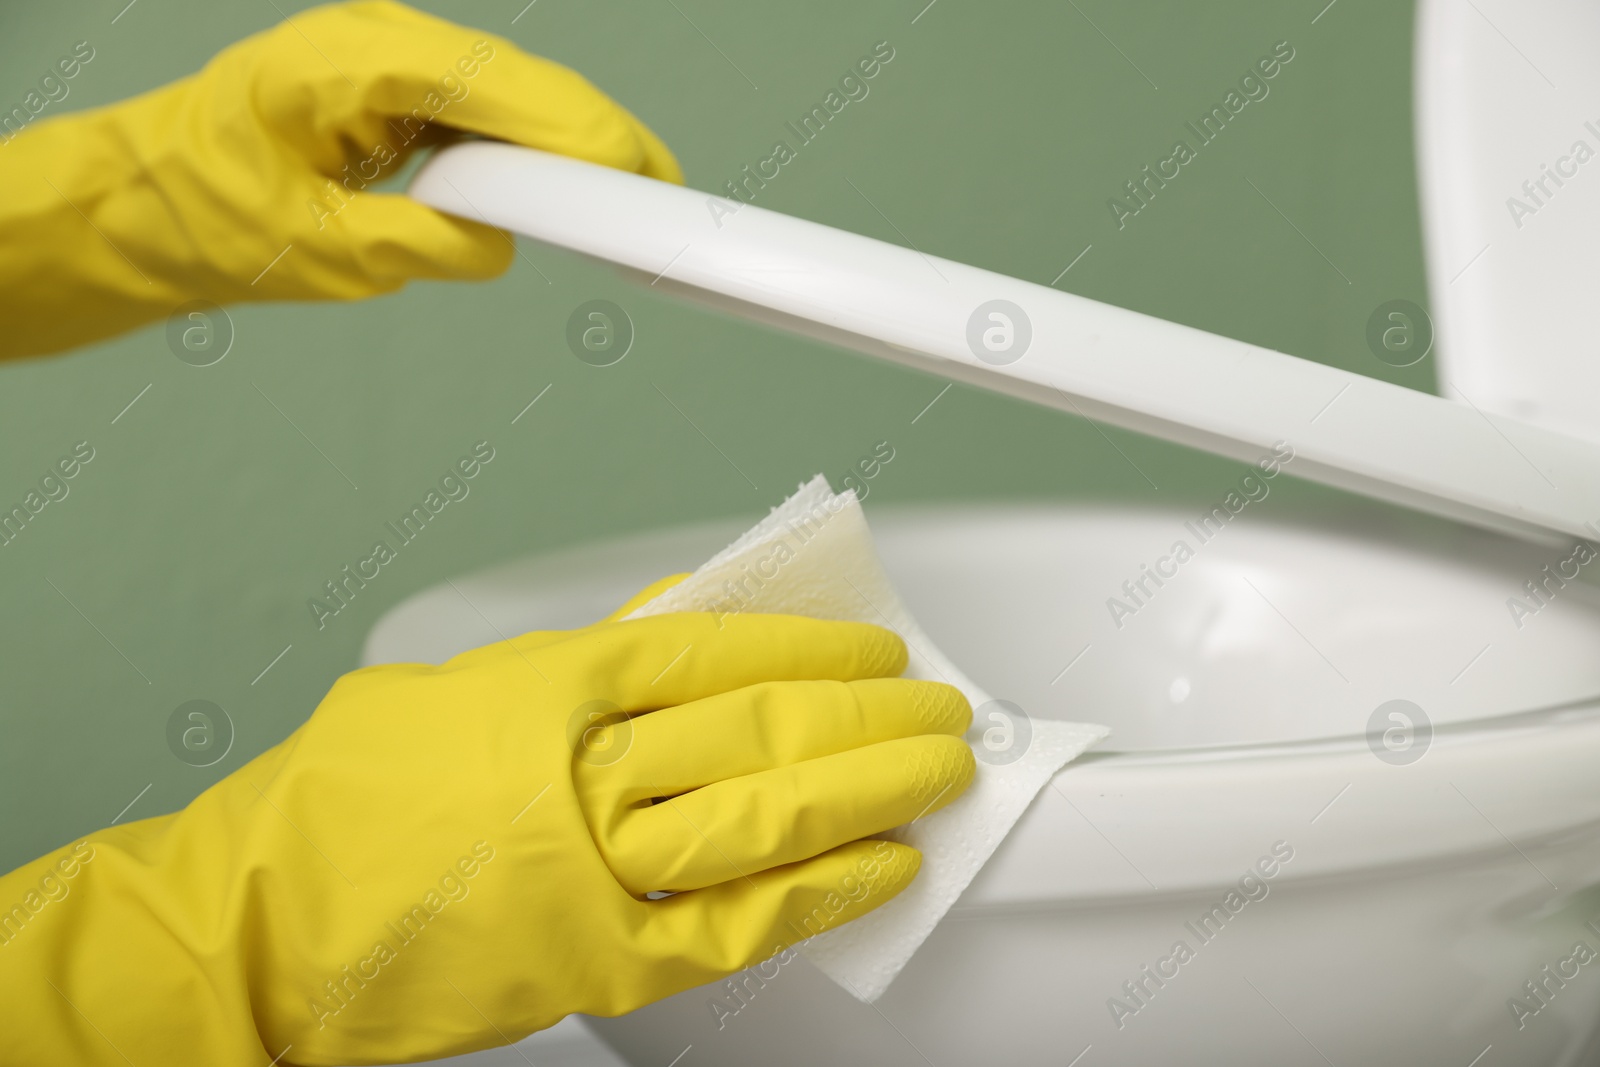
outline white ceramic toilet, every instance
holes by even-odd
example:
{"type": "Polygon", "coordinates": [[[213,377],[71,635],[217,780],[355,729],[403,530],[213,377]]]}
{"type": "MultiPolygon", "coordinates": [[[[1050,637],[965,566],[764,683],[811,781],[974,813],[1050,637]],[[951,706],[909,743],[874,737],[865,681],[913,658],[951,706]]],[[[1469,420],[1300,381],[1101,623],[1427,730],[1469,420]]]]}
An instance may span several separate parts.
{"type": "MultiPolygon", "coordinates": [[[[1553,557],[1547,552],[1428,519],[1400,525],[1376,506],[1331,529],[1277,516],[1226,529],[1117,632],[1102,600],[1169,545],[1190,514],[1088,508],[914,509],[869,514],[890,576],[933,638],[979,680],[1034,714],[1106,721],[1113,738],[1060,774],[888,993],[874,1007],[860,1004],[800,959],[740,988],[703,987],[594,1028],[633,1065],[661,1067],[690,1044],[695,1064],[1065,1064],[1090,1044],[1094,1064],[1314,1062],[1464,1065],[1491,1043],[1507,1063],[1574,1063],[1600,1018],[1600,962],[1581,969],[1520,1031],[1506,1003],[1583,938],[1599,951],[1600,840],[1600,590],[1572,583],[1518,632],[1504,602],[1553,557]],[[1395,763],[1378,757],[1389,718],[1369,741],[1369,717],[1396,697],[1423,707],[1435,731],[1392,736],[1395,763]],[[1280,861],[1227,923],[1199,919],[1275,847],[1280,861]],[[1182,939],[1194,952],[1159,989],[1145,975],[1182,939]],[[1153,992],[1140,1005],[1122,987],[1131,980],[1153,992]],[[1116,1024],[1109,999],[1140,1009],[1116,1024]]],[[[399,607],[373,631],[367,661],[436,660],[523,628],[575,626],[605,613],[651,577],[694,566],[740,532],[737,520],[538,557],[422,594],[399,607]]]]}
{"type": "MultiPolygon", "coordinates": [[[[1557,582],[1573,542],[1521,540],[1371,502],[1329,515],[1299,515],[1270,495],[1201,545],[1188,527],[1199,511],[1066,506],[866,508],[885,567],[934,641],[982,685],[1034,715],[1108,723],[1112,738],[1059,773],[888,992],[874,1005],[861,1004],[799,958],[587,1026],[626,1064],[1142,1065],[1147,1064],[1575,1064],[1600,1062],[1600,593],[1598,561],[1557,582]],[[1119,625],[1105,603],[1182,537],[1197,551],[1119,625]]],[[[1471,4],[1426,0],[1419,14],[1419,148],[1442,382],[1477,408],[1600,440],[1600,372],[1585,315],[1600,281],[1600,177],[1574,179],[1518,229],[1501,201],[1580,136],[1600,148],[1580,101],[1599,99],[1600,11],[1570,3],[1541,5],[1540,23],[1516,22],[1518,53],[1471,4]],[[1535,62],[1558,73],[1573,113],[1554,104],[1535,62]]],[[[650,579],[703,562],[757,515],[532,557],[422,593],[394,609],[371,633],[365,662],[435,661],[518,630],[592,622],[650,579]]]]}

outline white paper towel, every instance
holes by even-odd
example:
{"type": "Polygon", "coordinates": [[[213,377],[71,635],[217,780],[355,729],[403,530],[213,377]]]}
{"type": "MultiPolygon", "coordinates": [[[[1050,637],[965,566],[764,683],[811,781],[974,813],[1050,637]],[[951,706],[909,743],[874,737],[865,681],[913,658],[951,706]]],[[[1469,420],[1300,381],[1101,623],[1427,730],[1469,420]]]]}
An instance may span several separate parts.
{"type": "MultiPolygon", "coordinates": [[[[631,617],[686,611],[781,613],[881,625],[898,633],[909,647],[908,678],[943,681],[960,688],[978,713],[991,700],[936,648],[902,604],[881,566],[863,513],[853,491],[835,495],[820,474],[750,530],[675,587],[633,612],[631,617]]],[[[807,940],[800,950],[818,968],[858,998],[870,1002],[881,995],[944,916],[1040,790],[1061,767],[1110,732],[1105,726],[1031,719],[1031,740],[1020,757],[999,765],[979,741],[973,747],[979,757],[975,779],[965,794],[944,808],[882,836],[920,849],[924,862],[917,878],[901,895],[862,918],[807,940]]],[[[991,724],[980,712],[973,723],[978,731],[991,724]]]]}

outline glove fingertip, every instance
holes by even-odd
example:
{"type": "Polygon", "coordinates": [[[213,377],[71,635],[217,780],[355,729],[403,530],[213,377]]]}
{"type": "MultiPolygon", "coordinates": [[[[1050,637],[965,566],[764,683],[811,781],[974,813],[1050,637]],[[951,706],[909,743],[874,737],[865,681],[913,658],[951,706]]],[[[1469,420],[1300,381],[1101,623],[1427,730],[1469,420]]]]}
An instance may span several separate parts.
{"type": "Polygon", "coordinates": [[[641,148],[641,158],[637,170],[641,175],[680,185],[685,184],[685,177],[681,165],[662,139],[647,126],[635,120],[641,148]]]}
{"type": "Polygon", "coordinates": [[[922,864],[922,853],[914,847],[883,839],[867,839],[840,846],[808,862],[813,871],[811,893],[796,894],[794,902],[807,910],[799,924],[789,923],[797,941],[858,918],[878,908],[908,888],[919,872],[922,864]],[[820,892],[823,905],[835,917],[832,923],[818,924],[814,897],[820,892]]]}
{"type": "Polygon", "coordinates": [[[849,624],[858,627],[861,660],[859,677],[865,678],[882,677],[897,677],[903,673],[909,662],[909,651],[903,638],[893,630],[870,623],[849,624]]]}
{"type": "Polygon", "coordinates": [[[886,890],[885,900],[897,894],[909,885],[920,871],[923,860],[921,851],[911,846],[897,842],[878,840],[870,843],[880,855],[880,862],[886,866],[886,880],[894,884],[886,890]],[[882,858],[886,846],[888,858],[882,858]]]}
{"type": "Polygon", "coordinates": [[[756,876],[758,883],[765,876],[784,883],[780,902],[773,917],[774,939],[784,948],[839,927],[882,906],[908,888],[921,869],[922,852],[908,845],[881,839],[866,839],[842,845],[812,859],[756,876]]]}

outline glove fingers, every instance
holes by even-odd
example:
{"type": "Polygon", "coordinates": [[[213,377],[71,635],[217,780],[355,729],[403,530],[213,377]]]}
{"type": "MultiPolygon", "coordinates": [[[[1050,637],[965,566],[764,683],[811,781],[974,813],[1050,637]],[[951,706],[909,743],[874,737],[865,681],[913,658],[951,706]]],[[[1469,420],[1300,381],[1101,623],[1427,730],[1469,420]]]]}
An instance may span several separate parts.
{"type": "Polygon", "coordinates": [[[889,630],[868,624],[811,619],[798,616],[693,612],[668,614],[605,624],[574,633],[567,640],[524,648],[516,638],[512,644],[529,655],[545,674],[568,686],[576,703],[604,699],[629,712],[654,711],[768,681],[831,679],[842,681],[899,675],[908,659],[903,641],[889,630]]]}
{"type": "MultiPolygon", "coordinates": [[[[503,41],[493,61],[482,66],[468,96],[441,109],[433,121],[460,130],[626,170],[682,182],[681,170],[665,145],[633,116],[579,74],[559,64],[528,54],[503,41]],[[530,107],[529,101],[541,101],[540,107],[530,107]]],[[[393,101],[397,109],[413,108],[402,94],[393,101]]]]}
{"type": "MultiPolygon", "coordinates": [[[[314,77],[321,88],[316,127],[337,127],[359,146],[394,138],[398,122],[407,132],[445,126],[620,168],[682,181],[669,151],[632,116],[579,74],[557,63],[528,54],[505,38],[459,25],[395,3],[369,2],[321,7],[296,17],[293,26],[279,27],[274,45],[304,61],[304,77],[314,77]]],[[[302,104],[293,84],[285,83],[270,98],[289,118],[302,104]]]]}
{"type": "Polygon", "coordinates": [[[626,757],[610,764],[576,763],[573,770],[588,811],[618,812],[656,797],[675,796],[718,782],[894,739],[934,733],[960,736],[971,722],[971,707],[960,691],[943,683],[895,678],[851,681],[803,681],[760,684],[634,718],[628,725],[633,735],[626,757]]]}
{"type": "Polygon", "coordinates": [[[763,870],[804,860],[846,843],[908,823],[950,802],[963,791],[975,772],[971,749],[958,737],[932,734],[893,740],[713,784],[655,805],[625,812],[613,831],[596,842],[619,883],[636,895],[654,891],[687,891],[746,877],[763,870]]]}
{"type": "Polygon", "coordinates": [[[362,278],[378,292],[394,290],[411,278],[478,279],[496,277],[509,267],[515,248],[503,232],[475,221],[445,215],[403,196],[365,193],[353,200],[336,215],[324,218],[322,232],[286,253],[312,257],[312,263],[296,262],[301,273],[324,265],[333,275],[322,290],[337,296],[365,296],[368,292],[347,292],[351,277],[362,278]],[[327,257],[325,265],[314,262],[317,256],[327,257]]]}
{"type": "Polygon", "coordinates": [[[890,900],[910,884],[920,867],[922,855],[911,847],[887,841],[861,841],[841,846],[815,858],[651,903],[649,934],[659,951],[677,956],[687,967],[683,988],[771,959],[789,946],[866,914],[890,900]]]}

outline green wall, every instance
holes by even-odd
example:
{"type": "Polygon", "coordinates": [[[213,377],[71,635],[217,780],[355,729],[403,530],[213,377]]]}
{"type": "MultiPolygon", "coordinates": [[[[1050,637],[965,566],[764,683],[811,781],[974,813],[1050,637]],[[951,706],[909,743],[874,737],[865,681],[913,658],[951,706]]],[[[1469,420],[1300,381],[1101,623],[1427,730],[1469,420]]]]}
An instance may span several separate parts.
{"type": "MultiPolygon", "coordinates": [[[[836,477],[885,438],[897,455],[874,484],[873,501],[998,498],[1169,500],[1234,481],[1231,465],[1113,429],[1105,434],[1162,489],[1154,490],[1091,424],[957,386],[913,425],[942,382],[676,304],[585,261],[526,243],[510,274],[488,285],[422,284],[368,304],[236,307],[233,351],[206,369],[176,360],[159,325],[64,357],[0,368],[0,500],[19,499],[58,457],[86,438],[97,457],[0,556],[4,626],[0,870],[111,821],[138,795],[125,820],[169,812],[301,723],[336,676],[354,666],[366,631],[395,602],[438,580],[538,549],[717,515],[756,516],[817,470],[836,477]],[[480,438],[498,452],[461,501],[320,632],[305,602],[480,438]],[[594,297],[623,304],[637,327],[633,351],[608,369],[579,363],[563,342],[567,315],[594,297]],[[191,768],[168,751],[165,730],[172,709],[193,698],[222,704],[237,726],[234,748],[213,767],[191,768]],[[660,394],[664,391],[761,488],[753,489],[660,394]],[[551,391],[514,426],[511,418],[548,384],[551,391]]],[[[674,146],[693,185],[710,190],[760,158],[878,40],[891,42],[893,62],[761,195],[761,205],[1047,284],[1090,244],[1059,288],[1427,390],[1431,363],[1395,371],[1367,352],[1363,326],[1376,305],[1399,297],[1425,303],[1410,132],[1410,9],[1377,0],[1322,1],[1117,4],[1109,0],[770,4],[584,2],[426,4],[570,64],[624,102],[674,146]],[[1105,203],[1283,39],[1296,56],[1228,129],[1120,231],[1105,203]]],[[[89,39],[98,55],[73,85],[66,107],[102,105],[192,71],[220,47],[277,19],[273,4],[151,0],[83,3],[9,6],[0,17],[0,98],[8,108],[73,41],[89,39]]],[[[1328,506],[1329,494],[1286,485],[1307,506],[1328,506]]]]}

